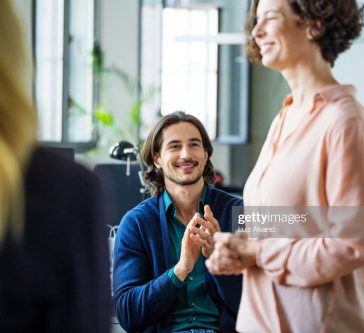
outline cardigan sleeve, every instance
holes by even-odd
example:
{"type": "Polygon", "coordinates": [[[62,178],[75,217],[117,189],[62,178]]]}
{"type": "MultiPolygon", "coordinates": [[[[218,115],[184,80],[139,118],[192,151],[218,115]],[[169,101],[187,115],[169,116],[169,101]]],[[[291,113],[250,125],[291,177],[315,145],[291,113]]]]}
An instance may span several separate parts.
{"type": "MultiPolygon", "coordinates": [[[[225,275],[212,275],[206,270],[205,276],[209,291],[219,310],[220,316],[220,323],[222,332],[230,333],[235,331],[236,320],[240,302],[243,282],[242,275],[233,275],[229,276],[225,275]]],[[[215,192],[214,201],[210,203],[215,217],[219,222],[220,228],[222,232],[233,232],[233,217],[232,215],[233,207],[242,207],[244,202],[240,199],[220,192],[215,192]]]]}
{"type": "Polygon", "coordinates": [[[117,233],[114,250],[113,290],[114,294],[113,298],[116,315],[122,327],[129,332],[141,331],[148,326],[158,323],[166,316],[178,295],[179,288],[174,284],[168,276],[168,270],[156,278],[153,273],[153,264],[146,249],[146,243],[139,229],[138,220],[142,218],[146,219],[148,215],[139,216],[131,210],[122,220],[117,233]]]}

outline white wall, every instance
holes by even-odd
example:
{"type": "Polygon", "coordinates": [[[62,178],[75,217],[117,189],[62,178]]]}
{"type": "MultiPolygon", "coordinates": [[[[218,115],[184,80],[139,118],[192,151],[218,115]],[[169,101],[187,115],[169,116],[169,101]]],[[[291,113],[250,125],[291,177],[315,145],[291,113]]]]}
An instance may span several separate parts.
{"type": "MultiPolygon", "coordinates": [[[[136,78],[138,74],[138,51],[139,47],[138,43],[139,27],[138,17],[139,5],[139,0],[100,0],[100,32],[101,46],[103,50],[105,59],[105,65],[114,65],[127,72],[132,77],[136,78]]],[[[125,96],[124,92],[120,91],[118,86],[111,84],[110,90],[107,94],[115,104],[111,104],[117,109],[125,109],[128,105],[128,96],[125,96]]]]}
{"type": "MultiPolygon", "coordinates": [[[[133,79],[138,78],[139,64],[138,56],[139,52],[139,0],[100,0],[100,39],[101,45],[104,55],[104,66],[115,66],[124,71],[133,79]]],[[[126,125],[129,120],[128,115],[131,105],[135,100],[135,96],[130,96],[118,78],[114,75],[105,80],[101,92],[101,98],[103,104],[107,110],[113,112],[116,116],[116,121],[120,124],[126,125]]]]}
{"type": "Polygon", "coordinates": [[[363,60],[364,50],[364,35],[362,38],[355,42],[350,49],[345,52],[344,54],[340,55],[335,64],[333,72],[336,78],[340,83],[345,84],[349,83],[355,85],[357,89],[357,97],[363,106],[364,104],[364,64],[363,60]]]}

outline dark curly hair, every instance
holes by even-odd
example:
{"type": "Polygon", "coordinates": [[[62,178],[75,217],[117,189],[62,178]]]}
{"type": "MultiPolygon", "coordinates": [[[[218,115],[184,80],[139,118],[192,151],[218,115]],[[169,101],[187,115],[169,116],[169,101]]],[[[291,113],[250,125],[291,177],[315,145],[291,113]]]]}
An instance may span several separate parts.
{"type": "Polygon", "coordinates": [[[208,157],[203,174],[204,181],[209,184],[214,183],[214,172],[212,162],[209,160],[213,152],[213,148],[206,130],[201,122],[195,116],[187,114],[182,111],[177,111],[161,118],[159,122],[154,127],[149,134],[143,146],[141,155],[147,166],[147,170],[144,174],[144,178],[147,188],[153,196],[162,193],[165,187],[163,171],[155,166],[153,157],[160,152],[163,141],[163,130],[171,125],[183,122],[187,122],[193,124],[200,132],[204,149],[207,153],[208,157]]]}
{"type": "MultiPolygon", "coordinates": [[[[298,25],[309,28],[313,37],[313,41],[317,43],[320,48],[323,58],[333,66],[339,54],[348,49],[351,45],[353,40],[359,36],[363,23],[364,5],[360,9],[355,0],[287,0],[292,10],[298,17],[298,25]]],[[[248,38],[245,48],[248,59],[255,63],[261,64],[261,56],[257,45],[252,35],[252,31],[257,23],[257,18],[256,11],[260,0],[253,0],[247,22],[245,27],[245,31],[248,38]]]]}

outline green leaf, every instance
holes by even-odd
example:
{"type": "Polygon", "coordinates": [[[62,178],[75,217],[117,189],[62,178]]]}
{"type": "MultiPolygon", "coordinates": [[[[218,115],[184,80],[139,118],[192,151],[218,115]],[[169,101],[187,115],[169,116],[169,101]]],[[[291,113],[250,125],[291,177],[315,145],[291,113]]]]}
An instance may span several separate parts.
{"type": "Polygon", "coordinates": [[[132,121],[135,125],[139,126],[141,122],[141,107],[143,103],[141,100],[136,100],[138,101],[135,101],[131,108],[130,115],[132,121]]]}
{"type": "Polygon", "coordinates": [[[110,126],[113,125],[114,121],[114,117],[113,116],[110,112],[106,111],[104,107],[102,105],[98,105],[100,106],[97,106],[95,114],[96,119],[106,126],[110,126]]]}

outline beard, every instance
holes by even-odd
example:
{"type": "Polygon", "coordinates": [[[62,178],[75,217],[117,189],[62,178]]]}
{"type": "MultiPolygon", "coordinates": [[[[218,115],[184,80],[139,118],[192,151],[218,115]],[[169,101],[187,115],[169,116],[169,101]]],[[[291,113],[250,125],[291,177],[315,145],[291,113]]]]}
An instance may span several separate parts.
{"type": "Polygon", "coordinates": [[[183,186],[189,185],[193,185],[197,183],[203,176],[203,171],[197,175],[194,179],[183,180],[179,179],[176,177],[171,176],[165,173],[164,174],[165,177],[172,182],[178,185],[185,185],[183,186]]]}

